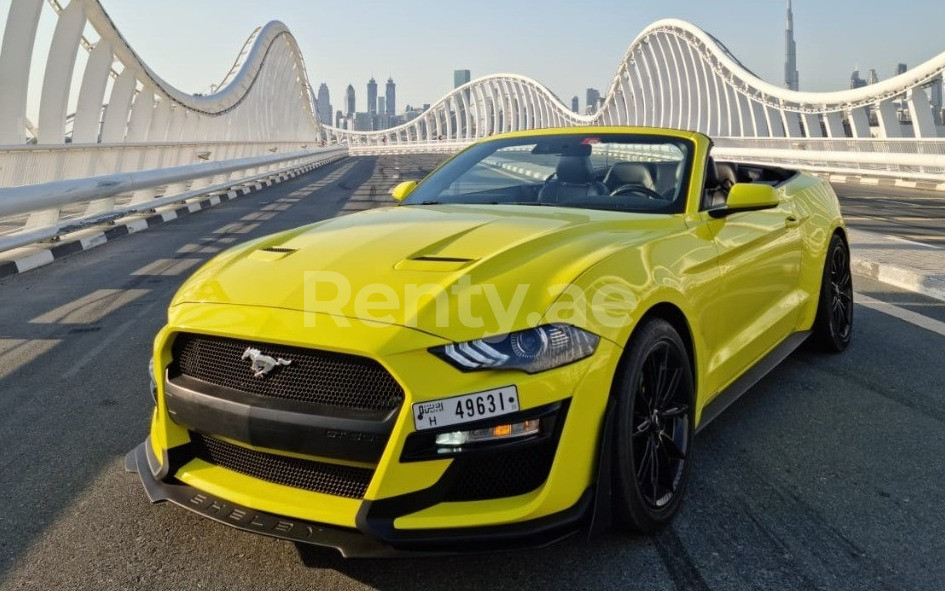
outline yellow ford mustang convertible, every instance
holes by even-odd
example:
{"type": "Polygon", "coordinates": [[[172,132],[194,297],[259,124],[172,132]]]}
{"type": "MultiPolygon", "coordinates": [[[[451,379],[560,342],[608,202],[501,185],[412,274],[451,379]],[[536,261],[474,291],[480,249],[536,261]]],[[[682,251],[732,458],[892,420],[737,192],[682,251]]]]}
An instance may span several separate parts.
{"type": "Polygon", "coordinates": [[[587,127],[508,134],[473,144],[418,183],[404,182],[393,190],[399,205],[331,219],[238,245],[209,261],[180,288],[154,344],[152,366],[154,406],[149,437],[126,457],[126,467],[138,473],[152,502],[168,500],[214,520],[248,531],[336,549],[346,556],[486,550],[543,545],[577,531],[597,531],[609,525],[649,533],[668,523],[680,507],[693,460],[694,434],[807,338],[824,350],[843,351],[852,337],[852,291],[848,247],[836,196],[826,181],[777,167],[713,161],[710,139],[700,133],[646,128],[587,127]]]}

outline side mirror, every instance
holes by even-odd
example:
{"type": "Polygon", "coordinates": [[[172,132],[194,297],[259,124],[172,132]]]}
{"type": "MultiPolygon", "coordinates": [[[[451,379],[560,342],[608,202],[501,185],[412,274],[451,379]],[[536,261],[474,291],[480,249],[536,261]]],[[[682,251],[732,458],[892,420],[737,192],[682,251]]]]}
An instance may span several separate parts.
{"type": "Polygon", "coordinates": [[[780,201],[778,191],[770,185],[758,183],[737,183],[731,187],[724,207],[707,210],[712,217],[718,218],[742,211],[752,211],[776,207],[780,201]]]}
{"type": "Polygon", "coordinates": [[[401,203],[418,185],[417,181],[404,181],[399,184],[393,189],[391,194],[394,200],[401,203]]]}

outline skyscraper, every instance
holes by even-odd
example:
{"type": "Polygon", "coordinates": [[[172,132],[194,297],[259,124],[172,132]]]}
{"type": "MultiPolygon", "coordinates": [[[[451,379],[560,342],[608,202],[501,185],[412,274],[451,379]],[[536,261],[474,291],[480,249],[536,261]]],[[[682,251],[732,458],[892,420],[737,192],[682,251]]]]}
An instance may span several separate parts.
{"type": "Polygon", "coordinates": [[[367,108],[367,112],[373,115],[377,113],[377,84],[372,75],[367,84],[367,97],[368,103],[367,108]]]}
{"type": "Polygon", "coordinates": [[[321,83],[318,90],[317,99],[317,113],[319,121],[327,125],[331,125],[333,109],[330,103],[329,92],[327,84],[321,83]]]}
{"type": "Polygon", "coordinates": [[[586,88],[586,113],[591,114],[596,110],[598,102],[600,98],[600,93],[597,89],[591,88],[586,88]]]}
{"type": "Polygon", "coordinates": [[[387,114],[386,107],[386,97],[380,96],[378,99],[378,114],[387,114]]]}
{"type": "Polygon", "coordinates": [[[355,95],[355,91],[353,86],[349,84],[346,90],[345,97],[345,104],[346,108],[345,117],[353,117],[356,110],[355,95]]]}
{"type": "Polygon", "coordinates": [[[386,84],[386,109],[387,114],[393,116],[396,114],[395,101],[395,84],[392,78],[390,76],[386,84]]]}
{"type": "Polygon", "coordinates": [[[470,70],[463,70],[454,70],[453,74],[454,82],[454,88],[457,88],[471,81],[471,74],[470,70]]]}
{"type": "Polygon", "coordinates": [[[850,79],[850,84],[849,88],[853,89],[862,87],[866,85],[866,81],[860,77],[858,67],[852,73],[850,79]]]}
{"type": "Polygon", "coordinates": [[[799,75],[796,66],[796,46],[793,33],[793,17],[791,0],[787,1],[787,19],[785,35],[785,49],[786,53],[785,68],[785,88],[792,90],[799,90],[799,75]]]}
{"type": "Polygon", "coordinates": [[[898,63],[896,69],[896,75],[900,75],[905,73],[907,70],[907,64],[903,63],[898,63]]]}
{"type": "Polygon", "coordinates": [[[870,69],[868,73],[866,83],[869,84],[875,84],[879,82],[878,74],[875,69],[870,69]]]}
{"type": "Polygon", "coordinates": [[[578,113],[579,111],[579,98],[578,96],[574,96],[571,101],[571,108],[574,113],[578,113]]]}

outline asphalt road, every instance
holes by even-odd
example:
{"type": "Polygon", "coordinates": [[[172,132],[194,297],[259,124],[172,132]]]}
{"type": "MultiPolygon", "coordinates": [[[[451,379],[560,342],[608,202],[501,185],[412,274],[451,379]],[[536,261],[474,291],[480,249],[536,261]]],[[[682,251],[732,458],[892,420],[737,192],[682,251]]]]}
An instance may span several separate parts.
{"type": "Polygon", "coordinates": [[[897,237],[945,248],[945,193],[934,191],[923,191],[904,188],[836,183],[834,188],[842,203],[845,219],[849,226],[859,229],[897,237]]]}
{"type": "Polygon", "coordinates": [[[673,526],[654,538],[609,533],[590,542],[575,537],[543,550],[500,555],[385,561],[344,561],[329,552],[311,553],[304,565],[293,545],[217,525],[169,504],[149,505],[135,475],[122,471],[122,455],[145,437],[151,402],[147,390],[146,364],[152,336],[163,323],[165,307],[177,286],[196,265],[230,243],[384,202],[386,188],[436,164],[436,156],[349,159],[277,186],[0,281],[0,579],[0,589],[549,589],[945,589],[945,363],[945,305],[857,277],[857,290],[870,305],[857,305],[854,344],[841,356],[798,351],[699,435],[691,484],[682,510],[673,526]],[[888,314],[890,310],[926,328],[888,314]]]}

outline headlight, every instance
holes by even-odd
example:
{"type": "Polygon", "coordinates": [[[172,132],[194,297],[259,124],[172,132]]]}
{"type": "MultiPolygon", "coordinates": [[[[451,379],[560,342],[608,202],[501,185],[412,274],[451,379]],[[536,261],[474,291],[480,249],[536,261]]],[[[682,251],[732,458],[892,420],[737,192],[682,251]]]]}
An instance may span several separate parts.
{"type": "Polygon", "coordinates": [[[582,329],[567,324],[550,324],[503,335],[432,348],[431,352],[463,371],[471,371],[495,369],[516,369],[531,373],[541,372],[577,361],[593,354],[599,341],[599,337],[582,329]]]}
{"type": "Polygon", "coordinates": [[[157,379],[155,375],[154,359],[152,355],[149,361],[148,366],[148,372],[150,379],[150,390],[152,398],[157,405],[157,379]]]}

